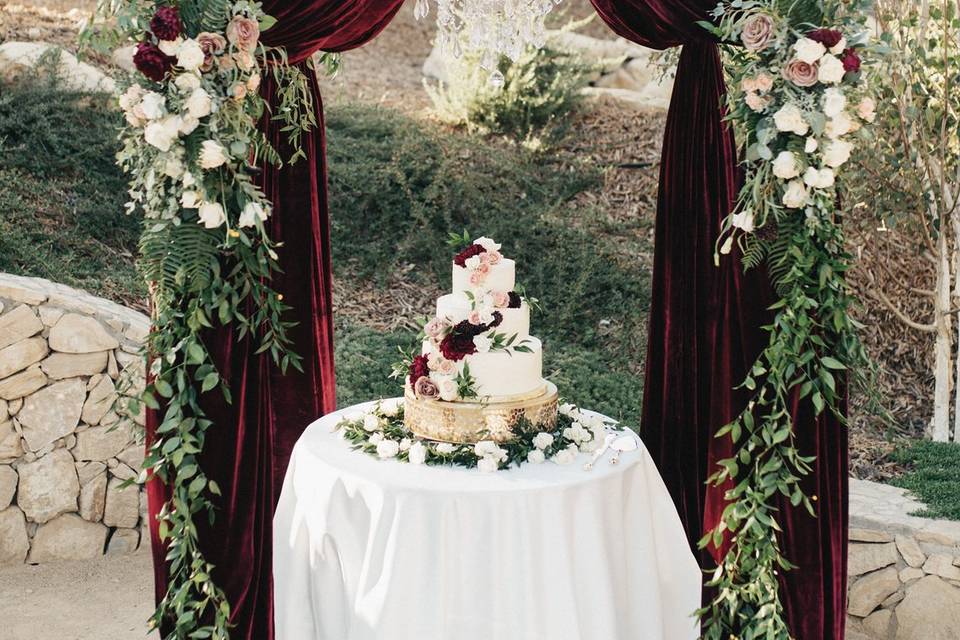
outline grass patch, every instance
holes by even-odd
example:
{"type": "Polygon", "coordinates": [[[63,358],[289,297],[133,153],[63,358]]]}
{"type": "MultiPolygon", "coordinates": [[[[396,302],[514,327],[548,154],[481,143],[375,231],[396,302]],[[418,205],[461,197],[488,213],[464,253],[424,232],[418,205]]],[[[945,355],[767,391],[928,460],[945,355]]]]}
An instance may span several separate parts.
{"type": "Polygon", "coordinates": [[[960,467],[960,443],[941,443],[924,440],[911,442],[897,449],[892,456],[895,461],[907,466],[908,470],[903,476],[893,479],[890,484],[910,490],[928,507],[915,515],[924,517],[960,520],[960,476],[957,472],[960,467]]]}
{"type": "Polygon", "coordinates": [[[142,300],[146,292],[134,267],[139,226],[138,218],[125,215],[126,181],[114,163],[117,117],[103,96],[62,90],[53,77],[40,69],[32,81],[0,85],[0,271],[50,279],[130,304],[142,300]]]}

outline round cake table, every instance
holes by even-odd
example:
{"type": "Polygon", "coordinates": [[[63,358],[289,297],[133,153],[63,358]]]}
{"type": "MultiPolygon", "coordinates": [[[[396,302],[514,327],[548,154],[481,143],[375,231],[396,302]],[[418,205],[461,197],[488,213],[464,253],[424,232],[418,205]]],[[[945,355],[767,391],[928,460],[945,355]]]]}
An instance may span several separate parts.
{"type": "Polygon", "coordinates": [[[701,576],[672,502],[645,448],[622,454],[618,465],[610,465],[606,455],[591,472],[584,471],[585,453],[573,465],[532,464],[493,473],[455,467],[417,466],[393,460],[383,461],[352,449],[334,428],[344,414],[367,408],[360,404],[326,416],[308,427],[293,451],[274,521],[274,574],[276,637],[280,640],[687,640],[699,637],[692,614],[700,605],[701,576]]]}

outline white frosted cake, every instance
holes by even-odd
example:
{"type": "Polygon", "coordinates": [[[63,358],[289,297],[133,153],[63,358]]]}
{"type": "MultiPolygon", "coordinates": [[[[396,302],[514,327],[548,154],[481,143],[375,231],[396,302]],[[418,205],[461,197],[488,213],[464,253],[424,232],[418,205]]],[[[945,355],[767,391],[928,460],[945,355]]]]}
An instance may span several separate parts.
{"type": "Polygon", "coordinates": [[[456,255],[452,264],[453,292],[437,299],[436,315],[427,322],[423,330],[421,353],[409,363],[406,389],[408,426],[424,437],[455,441],[474,441],[488,431],[501,439],[508,437],[510,426],[522,415],[550,427],[556,421],[556,389],[542,377],[542,342],[530,334],[530,302],[516,292],[515,261],[502,257],[499,244],[488,238],[479,238],[456,255]],[[445,423],[442,427],[424,423],[438,420],[445,423]]]}

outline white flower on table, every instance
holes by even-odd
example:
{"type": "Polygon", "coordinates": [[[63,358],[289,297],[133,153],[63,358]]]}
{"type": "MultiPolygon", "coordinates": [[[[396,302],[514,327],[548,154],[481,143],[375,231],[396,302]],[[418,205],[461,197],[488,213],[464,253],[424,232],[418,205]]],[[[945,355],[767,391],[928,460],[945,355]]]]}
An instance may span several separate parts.
{"type": "Polygon", "coordinates": [[[569,403],[565,403],[559,406],[559,413],[574,420],[578,420],[580,418],[581,414],[579,410],[575,405],[569,403]]]}
{"type": "Polygon", "coordinates": [[[554,441],[554,437],[551,433],[545,432],[540,432],[534,437],[533,442],[534,446],[539,450],[543,450],[552,445],[554,441]]]}
{"type": "Polygon", "coordinates": [[[411,464],[420,465],[425,463],[427,454],[427,447],[420,441],[415,441],[410,447],[408,451],[408,460],[411,464]]]}
{"type": "Polygon", "coordinates": [[[449,455],[454,453],[456,448],[452,443],[439,443],[436,445],[436,449],[439,454],[445,455],[449,455]]]}
{"type": "Polygon", "coordinates": [[[406,438],[401,439],[399,443],[399,447],[400,451],[404,452],[409,451],[412,445],[412,441],[410,439],[405,437],[406,438]]]}
{"type": "Polygon", "coordinates": [[[800,173],[800,167],[797,156],[793,152],[784,150],[780,152],[774,160],[772,166],[773,173],[776,177],[787,180],[797,177],[800,173]]]}
{"type": "Polygon", "coordinates": [[[375,432],[368,438],[368,442],[372,444],[377,445],[384,440],[384,436],[382,432],[375,432]]]}
{"type": "Polygon", "coordinates": [[[369,413],[364,416],[363,421],[363,427],[366,431],[371,432],[378,431],[381,425],[381,421],[379,417],[373,413],[369,413]]]}
{"type": "Polygon", "coordinates": [[[387,459],[396,457],[400,450],[400,445],[397,441],[386,439],[384,439],[377,443],[376,449],[378,457],[382,459],[387,459]]]}
{"type": "Polygon", "coordinates": [[[569,465],[576,459],[578,451],[576,445],[571,445],[557,453],[550,459],[555,463],[559,465],[569,465]]]}
{"type": "Polygon", "coordinates": [[[822,58],[827,51],[826,47],[821,43],[806,37],[799,39],[794,45],[794,49],[797,59],[808,64],[813,64],[822,58]]]}
{"type": "Polygon", "coordinates": [[[546,458],[544,452],[540,449],[534,449],[529,452],[527,457],[527,461],[531,463],[538,464],[544,463],[546,458]]]}
{"type": "Polygon", "coordinates": [[[395,401],[390,401],[381,403],[380,410],[384,416],[392,418],[398,416],[400,409],[400,403],[395,401]]]}
{"type": "Polygon", "coordinates": [[[477,467],[480,471],[486,473],[496,472],[499,468],[499,462],[495,458],[487,456],[479,459],[477,467]]]}

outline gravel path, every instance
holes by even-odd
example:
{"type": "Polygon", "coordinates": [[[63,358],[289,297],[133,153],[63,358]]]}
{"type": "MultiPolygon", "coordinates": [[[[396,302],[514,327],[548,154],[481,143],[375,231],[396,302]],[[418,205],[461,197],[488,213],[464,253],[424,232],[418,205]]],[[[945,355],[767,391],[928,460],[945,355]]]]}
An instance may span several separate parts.
{"type": "Polygon", "coordinates": [[[151,558],[149,553],[139,552],[131,555],[105,557],[94,560],[36,566],[27,565],[0,568],[0,637],[7,640],[158,640],[157,633],[147,634],[146,621],[153,610],[153,591],[151,558]]]}

